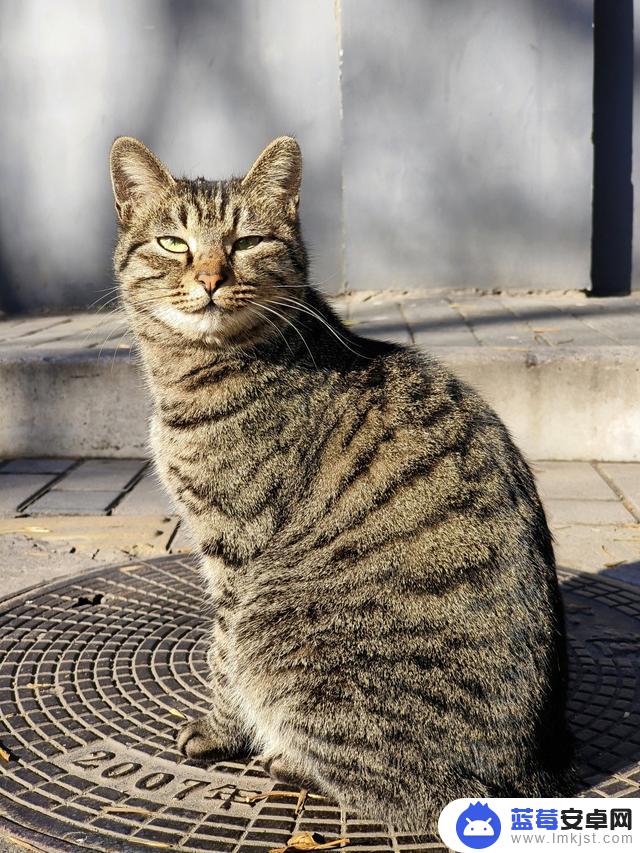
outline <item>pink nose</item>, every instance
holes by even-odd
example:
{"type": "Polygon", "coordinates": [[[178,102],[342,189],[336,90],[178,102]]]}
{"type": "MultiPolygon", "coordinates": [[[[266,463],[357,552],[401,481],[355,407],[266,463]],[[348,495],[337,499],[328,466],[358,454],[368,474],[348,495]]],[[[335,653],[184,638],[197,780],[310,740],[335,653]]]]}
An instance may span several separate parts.
{"type": "Polygon", "coordinates": [[[225,281],[225,276],[220,273],[216,273],[200,272],[197,277],[197,281],[202,284],[206,291],[211,295],[221,283],[225,281]]]}

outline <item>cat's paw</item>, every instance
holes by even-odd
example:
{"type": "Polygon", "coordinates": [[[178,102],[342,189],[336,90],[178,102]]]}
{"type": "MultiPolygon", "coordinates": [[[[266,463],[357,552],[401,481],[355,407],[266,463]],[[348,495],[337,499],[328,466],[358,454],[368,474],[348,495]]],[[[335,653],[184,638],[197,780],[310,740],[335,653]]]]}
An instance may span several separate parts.
{"type": "Polygon", "coordinates": [[[303,788],[307,789],[316,787],[311,779],[307,778],[307,774],[294,766],[282,753],[272,755],[265,755],[260,758],[261,764],[270,777],[279,782],[293,786],[295,788],[303,788]]]}
{"type": "Polygon", "coordinates": [[[229,749],[215,733],[207,716],[203,716],[183,725],[177,735],[176,744],[180,752],[188,758],[210,762],[224,757],[228,757],[233,750],[229,749]]]}

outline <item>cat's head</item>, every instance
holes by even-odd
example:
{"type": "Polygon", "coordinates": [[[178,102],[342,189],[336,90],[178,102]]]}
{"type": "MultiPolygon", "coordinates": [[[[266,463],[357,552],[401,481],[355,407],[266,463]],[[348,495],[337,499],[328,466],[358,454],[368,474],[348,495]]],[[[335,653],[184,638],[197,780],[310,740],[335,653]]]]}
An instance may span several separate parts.
{"type": "Polygon", "coordinates": [[[306,283],[306,258],[298,222],[298,204],[301,175],[301,153],[294,138],[280,137],[268,145],[244,177],[220,181],[176,179],[150,150],[134,137],[118,137],[112,147],[110,157],[111,176],[119,225],[119,236],[114,261],[125,304],[141,328],[152,327],[157,332],[217,347],[255,342],[279,333],[306,283]]]}

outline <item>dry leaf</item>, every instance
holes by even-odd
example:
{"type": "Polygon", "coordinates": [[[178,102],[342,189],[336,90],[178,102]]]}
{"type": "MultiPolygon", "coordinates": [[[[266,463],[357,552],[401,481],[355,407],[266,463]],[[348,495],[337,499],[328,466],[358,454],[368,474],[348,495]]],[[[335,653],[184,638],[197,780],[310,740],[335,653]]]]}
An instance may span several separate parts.
{"type": "Polygon", "coordinates": [[[290,853],[290,851],[299,851],[340,848],[349,844],[349,839],[345,838],[340,838],[325,842],[320,840],[323,837],[317,833],[313,834],[308,832],[303,832],[289,838],[288,842],[286,847],[273,849],[269,853],[290,853]]]}
{"type": "Polygon", "coordinates": [[[38,848],[21,839],[18,838],[11,835],[5,835],[4,838],[10,841],[15,845],[30,851],[36,851],[36,853],[41,853],[42,848],[38,848]]]}
{"type": "Polygon", "coordinates": [[[245,798],[246,802],[250,803],[268,799],[270,798],[287,797],[299,797],[299,791],[277,791],[270,791],[250,796],[245,798]]]}
{"type": "Polygon", "coordinates": [[[322,795],[311,793],[304,791],[287,791],[273,790],[266,792],[257,794],[244,798],[245,802],[250,803],[268,799],[270,798],[287,797],[295,797],[299,801],[301,794],[311,799],[326,799],[322,795]]]}
{"type": "Polygon", "coordinates": [[[188,718],[187,716],[178,710],[176,709],[170,708],[168,709],[167,709],[169,713],[179,718],[187,720],[188,718]]]}
{"type": "Polygon", "coordinates": [[[624,560],[618,560],[620,561],[608,562],[604,564],[605,568],[611,568],[616,567],[627,562],[624,560]]]}
{"type": "Polygon", "coordinates": [[[0,759],[7,763],[9,762],[11,757],[8,751],[7,752],[4,748],[0,747],[0,759]]]}
{"type": "Polygon", "coordinates": [[[28,684],[27,687],[31,689],[49,689],[55,686],[52,684],[34,682],[28,684]]]}
{"type": "Polygon", "coordinates": [[[300,815],[304,807],[307,797],[308,793],[307,789],[301,788],[297,800],[295,808],[295,814],[296,816],[300,815]]]}

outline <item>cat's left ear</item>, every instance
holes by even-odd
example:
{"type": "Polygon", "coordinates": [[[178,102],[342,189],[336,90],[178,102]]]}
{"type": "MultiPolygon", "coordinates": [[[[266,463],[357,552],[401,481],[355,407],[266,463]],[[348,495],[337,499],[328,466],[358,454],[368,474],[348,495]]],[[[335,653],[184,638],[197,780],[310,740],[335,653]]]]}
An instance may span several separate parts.
{"type": "Polygon", "coordinates": [[[110,170],[116,210],[119,221],[123,224],[127,223],[134,207],[158,195],[175,186],[175,180],[157,157],[140,141],[131,137],[121,136],[116,139],[112,146],[110,154],[110,170]]]}
{"type": "Polygon", "coordinates": [[[299,201],[299,195],[302,172],[302,158],[300,148],[297,141],[293,137],[284,136],[276,139],[267,146],[257,159],[243,180],[243,186],[252,186],[267,195],[274,196],[286,204],[291,215],[295,216],[299,201]]]}

